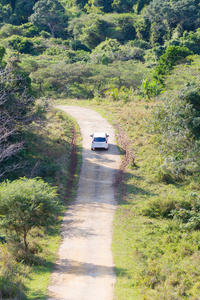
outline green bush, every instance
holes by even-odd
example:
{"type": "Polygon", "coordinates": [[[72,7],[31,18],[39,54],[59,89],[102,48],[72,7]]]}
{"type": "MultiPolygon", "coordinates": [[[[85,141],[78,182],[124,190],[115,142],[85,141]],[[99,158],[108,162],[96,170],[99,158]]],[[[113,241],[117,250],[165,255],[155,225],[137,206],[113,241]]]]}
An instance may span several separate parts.
{"type": "Polygon", "coordinates": [[[165,218],[169,218],[172,211],[173,210],[176,208],[177,201],[172,198],[166,198],[162,199],[158,197],[156,197],[148,203],[148,205],[142,210],[143,214],[143,215],[148,216],[154,218],[164,217],[165,218]]]}
{"type": "Polygon", "coordinates": [[[0,30],[0,37],[5,38],[9,37],[13,35],[21,35],[21,31],[19,27],[20,26],[15,26],[10,24],[6,24],[2,26],[0,30]]]}
{"type": "Polygon", "coordinates": [[[173,217],[172,212],[175,210],[180,208],[185,209],[192,209],[192,204],[189,198],[188,200],[184,195],[175,194],[174,196],[170,195],[167,196],[162,198],[158,197],[153,198],[142,210],[143,215],[145,215],[154,218],[171,218],[173,217]]]}
{"type": "Polygon", "coordinates": [[[188,84],[186,88],[182,90],[177,98],[165,97],[162,98],[162,102],[153,109],[150,122],[152,126],[151,130],[157,134],[157,145],[162,156],[162,160],[160,164],[159,173],[159,177],[163,182],[162,178],[168,176],[168,179],[172,178],[175,180],[180,179],[184,175],[189,175],[193,172],[199,172],[200,168],[199,151],[199,133],[200,123],[199,100],[199,90],[198,86],[188,84]]]}
{"type": "Polygon", "coordinates": [[[6,230],[9,235],[10,231],[10,236],[14,236],[14,233],[24,244],[26,252],[28,249],[28,240],[27,242],[28,235],[31,229],[35,227],[47,227],[51,225],[55,224],[56,218],[56,214],[58,211],[58,204],[56,198],[57,197],[56,193],[55,188],[51,187],[41,179],[31,179],[21,178],[21,179],[10,182],[9,181],[5,182],[0,185],[0,209],[1,213],[0,218],[0,227],[6,230]]]}
{"type": "Polygon", "coordinates": [[[200,54],[200,30],[199,28],[195,31],[188,32],[186,31],[184,32],[182,37],[180,39],[181,44],[189,49],[195,53],[193,54],[200,54]]]}
{"type": "Polygon", "coordinates": [[[21,53],[29,54],[33,52],[33,46],[34,46],[31,40],[31,39],[28,38],[15,35],[11,36],[8,41],[9,46],[13,48],[15,50],[21,53]]]}
{"type": "Polygon", "coordinates": [[[20,26],[19,27],[22,31],[22,35],[26,37],[29,37],[30,38],[35,36],[38,35],[39,31],[38,29],[33,23],[29,22],[24,24],[23,24],[20,26]]]}
{"type": "Polygon", "coordinates": [[[187,230],[193,230],[200,229],[200,198],[197,193],[193,192],[192,192],[187,196],[187,200],[189,205],[186,207],[180,205],[175,209],[171,211],[171,216],[176,220],[179,222],[181,228],[187,230]]]}
{"type": "Polygon", "coordinates": [[[168,74],[175,65],[182,60],[183,60],[188,56],[194,54],[189,49],[185,47],[175,46],[168,46],[164,54],[162,55],[161,55],[158,65],[155,69],[154,77],[162,82],[163,79],[161,78],[167,74],[168,74]]]}
{"type": "Polygon", "coordinates": [[[46,31],[42,30],[40,33],[40,36],[44,38],[50,38],[51,36],[51,34],[46,31]]]}
{"type": "Polygon", "coordinates": [[[163,89],[161,84],[160,83],[160,82],[155,79],[151,80],[151,81],[146,78],[142,82],[142,86],[141,84],[140,89],[142,93],[142,95],[148,97],[149,100],[152,96],[153,97],[157,96],[161,94],[163,89]]]}
{"type": "Polygon", "coordinates": [[[146,207],[142,209],[143,215],[153,218],[172,218],[179,223],[180,228],[184,230],[195,230],[200,229],[200,197],[195,193],[191,193],[187,195],[176,194],[167,196],[164,198],[156,197],[151,200],[147,203],[146,207]]]}

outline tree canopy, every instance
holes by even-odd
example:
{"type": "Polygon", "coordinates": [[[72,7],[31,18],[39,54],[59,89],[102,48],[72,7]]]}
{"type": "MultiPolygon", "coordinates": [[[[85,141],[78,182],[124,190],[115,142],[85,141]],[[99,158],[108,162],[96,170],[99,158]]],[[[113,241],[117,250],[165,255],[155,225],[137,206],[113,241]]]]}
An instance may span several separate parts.
{"type": "Polygon", "coordinates": [[[30,16],[30,21],[34,23],[39,25],[42,24],[48,27],[54,39],[56,32],[56,30],[62,28],[63,24],[67,22],[67,15],[66,17],[64,8],[58,0],[40,0],[38,1],[37,1],[33,8],[34,13],[30,16]]]}
{"type": "Polygon", "coordinates": [[[14,233],[23,241],[26,252],[28,249],[28,242],[27,240],[28,234],[32,228],[37,227],[45,227],[52,226],[56,219],[56,213],[58,210],[58,205],[56,197],[57,197],[55,188],[51,187],[46,183],[42,180],[22,178],[11,182],[5,182],[0,185],[0,227],[4,228],[9,232],[13,234],[14,233]]]}

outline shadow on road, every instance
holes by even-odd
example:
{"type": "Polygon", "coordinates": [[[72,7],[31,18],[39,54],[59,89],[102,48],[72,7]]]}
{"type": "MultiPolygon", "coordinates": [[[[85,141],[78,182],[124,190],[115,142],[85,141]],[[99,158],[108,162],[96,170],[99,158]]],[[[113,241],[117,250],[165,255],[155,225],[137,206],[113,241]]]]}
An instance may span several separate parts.
{"type": "MultiPolygon", "coordinates": [[[[60,261],[60,264],[56,264],[55,267],[56,268],[56,272],[61,273],[65,272],[66,270],[66,265],[67,267],[67,272],[69,275],[84,276],[89,276],[94,278],[99,277],[101,277],[109,275],[113,275],[113,266],[106,266],[89,263],[81,262],[73,260],[64,259],[60,261]]],[[[114,269],[116,273],[116,274],[120,274],[120,276],[126,276],[127,274],[126,270],[124,269],[115,267],[114,269]]]]}

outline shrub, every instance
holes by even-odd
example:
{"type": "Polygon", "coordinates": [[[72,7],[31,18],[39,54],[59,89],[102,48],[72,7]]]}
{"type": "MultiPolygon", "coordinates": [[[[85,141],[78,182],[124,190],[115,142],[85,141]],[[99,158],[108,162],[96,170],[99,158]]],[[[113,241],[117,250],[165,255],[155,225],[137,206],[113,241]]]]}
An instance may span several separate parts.
{"type": "Polygon", "coordinates": [[[10,24],[6,24],[2,26],[0,32],[0,37],[5,38],[9,37],[13,35],[20,35],[21,33],[21,31],[19,27],[17,26],[15,26],[10,24]]]}
{"type": "Polygon", "coordinates": [[[11,47],[15,50],[21,53],[29,54],[31,53],[33,49],[33,45],[32,41],[28,38],[15,35],[13,35],[13,36],[9,38],[9,42],[8,42],[10,47],[11,47]]]}
{"type": "Polygon", "coordinates": [[[188,48],[196,54],[200,55],[200,30],[199,28],[195,31],[187,32],[186,30],[183,34],[183,37],[180,38],[180,41],[183,46],[188,48]]]}
{"type": "Polygon", "coordinates": [[[180,95],[176,98],[163,97],[162,102],[153,109],[151,121],[153,132],[157,133],[157,145],[163,158],[160,170],[164,174],[170,174],[175,180],[180,178],[180,176],[190,174],[193,172],[199,172],[200,168],[199,151],[199,132],[200,124],[199,101],[199,88],[192,85],[181,91],[180,95]]]}
{"type": "Polygon", "coordinates": [[[181,205],[175,209],[171,211],[171,216],[180,223],[180,227],[183,229],[188,230],[192,230],[200,229],[200,198],[197,193],[193,192],[192,192],[187,196],[187,200],[189,205],[186,207],[182,207],[181,205]]]}
{"type": "Polygon", "coordinates": [[[142,211],[144,215],[154,218],[162,217],[165,218],[169,218],[172,210],[174,210],[178,201],[173,198],[168,197],[164,198],[156,197],[148,203],[146,207],[142,211]]]}
{"type": "Polygon", "coordinates": [[[187,195],[177,193],[173,195],[168,195],[164,198],[156,197],[149,201],[145,208],[143,208],[142,213],[147,216],[154,218],[172,218],[180,223],[180,227],[184,229],[200,229],[200,199],[196,193],[191,193],[187,195]]]}
{"type": "Polygon", "coordinates": [[[150,82],[147,78],[142,81],[142,86],[141,84],[140,89],[142,92],[143,96],[149,97],[148,98],[149,100],[152,96],[153,97],[160,95],[162,92],[162,87],[159,81],[155,79],[151,80],[150,82]]]}
{"type": "Polygon", "coordinates": [[[21,178],[21,179],[10,182],[9,181],[5,182],[0,185],[0,209],[1,213],[0,218],[0,225],[4,230],[5,228],[9,234],[9,231],[13,237],[14,233],[24,244],[26,252],[28,249],[28,243],[27,238],[29,233],[32,228],[37,227],[47,227],[55,223],[56,219],[56,212],[58,212],[58,204],[56,200],[56,194],[55,189],[51,187],[41,179],[31,179],[21,178]]]}
{"type": "Polygon", "coordinates": [[[156,66],[154,77],[159,80],[162,81],[162,77],[167,74],[169,73],[173,66],[190,55],[193,54],[187,47],[173,46],[168,46],[164,54],[162,55],[161,55],[157,68],[156,66]]]}
{"type": "Polygon", "coordinates": [[[50,38],[51,36],[51,34],[46,31],[42,30],[40,33],[40,36],[44,38],[50,38]]]}

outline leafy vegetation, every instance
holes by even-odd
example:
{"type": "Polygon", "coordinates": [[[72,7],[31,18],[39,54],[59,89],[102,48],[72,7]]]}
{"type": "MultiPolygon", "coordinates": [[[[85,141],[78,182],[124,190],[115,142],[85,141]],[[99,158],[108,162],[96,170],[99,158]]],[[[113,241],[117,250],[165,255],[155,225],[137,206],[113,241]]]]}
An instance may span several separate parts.
{"type": "MultiPolygon", "coordinates": [[[[0,0],[0,136],[0,176],[3,190],[8,186],[19,186],[23,180],[27,183],[23,188],[28,188],[29,182],[39,183],[34,177],[43,178],[39,182],[44,185],[49,184],[48,195],[55,186],[59,189],[59,208],[69,197],[66,187],[66,180],[71,180],[69,168],[72,136],[74,129],[73,121],[52,108],[52,100],[72,103],[76,97],[76,103],[97,108],[119,129],[127,133],[129,151],[135,152],[133,159],[127,163],[127,167],[119,194],[119,206],[115,220],[115,235],[113,247],[115,254],[117,280],[116,289],[116,299],[198,299],[200,293],[199,278],[199,228],[200,224],[199,185],[200,163],[199,159],[200,117],[200,89],[199,76],[200,60],[199,56],[200,34],[200,0],[108,0],[59,0],[36,0],[26,1],[22,0],[10,1],[0,0]]],[[[28,228],[28,247],[21,242],[21,231],[11,230],[10,235],[3,226],[0,235],[0,297],[4,299],[30,299],[45,297],[45,289],[59,239],[59,214],[56,214],[57,225],[44,230],[35,226],[28,228]],[[42,281],[41,277],[46,279],[41,289],[30,283],[42,281]],[[52,240],[56,241],[54,246],[52,240]]],[[[0,211],[0,218],[4,225],[9,223],[8,210],[5,215],[0,211]]],[[[9,196],[6,201],[15,199],[9,196]]]]}
{"type": "Polygon", "coordinates": [[[11,182],[2,183],[0,190],[0,199],[1,222],[0,226],[6,230],[12,237],[15,233],[16,238],[23,241],[26,253],[28,250],[28,235],[32,228],[43,227],[47,227],[51,225],[55,224],[56,218],[56,210],[58,210],[58,203],[56,203],[56,194],[55,190],[42,180],[31,179],[21,178],[22,179],[15,180],[11,182]]]}

